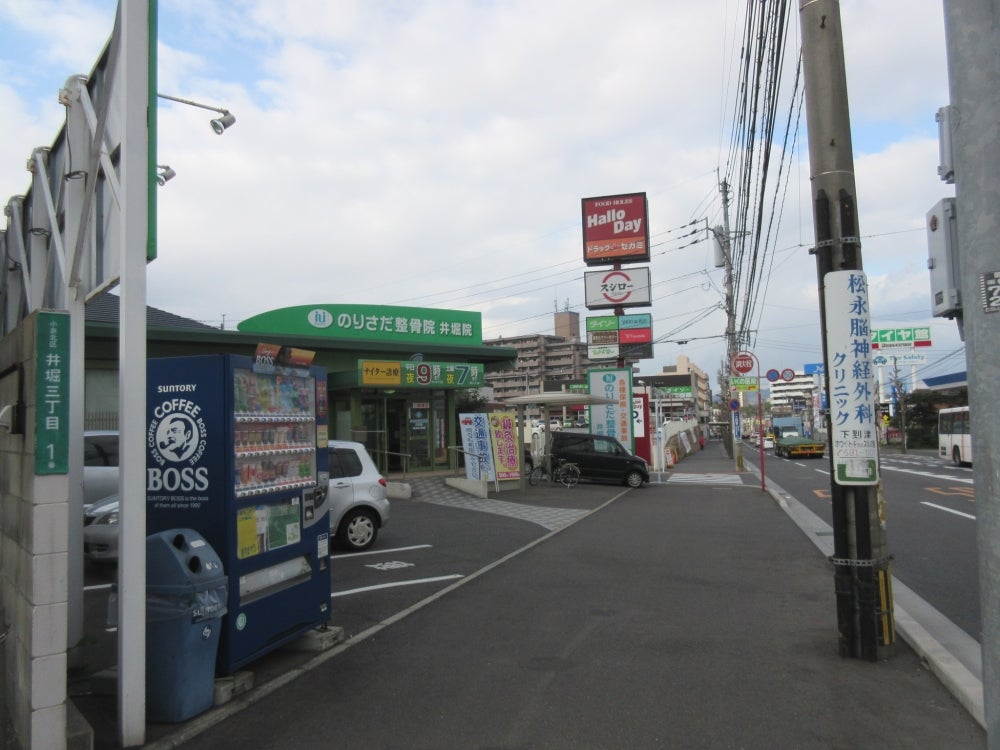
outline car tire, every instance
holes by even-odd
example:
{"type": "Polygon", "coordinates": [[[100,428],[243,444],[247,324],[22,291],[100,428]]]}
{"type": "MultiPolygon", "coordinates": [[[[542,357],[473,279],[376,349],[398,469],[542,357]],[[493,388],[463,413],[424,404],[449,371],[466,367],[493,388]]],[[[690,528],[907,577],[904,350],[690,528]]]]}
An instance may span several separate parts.
{"type": "Polygon", "coordinates": [[[636,488],[641,487],[644,481],[642,473],[637,470],[629,470],[625,476],[625,484],[632,488],[636,488]]]}
{"type": "Polygon", "coordinates": [[[359,509],[348,514],[341,522],[337,534],[339,540],[352,551],[362,551],[371,547],[377,538],[379,527],[378,519],[375,513],[366,509],[359,509]]]}

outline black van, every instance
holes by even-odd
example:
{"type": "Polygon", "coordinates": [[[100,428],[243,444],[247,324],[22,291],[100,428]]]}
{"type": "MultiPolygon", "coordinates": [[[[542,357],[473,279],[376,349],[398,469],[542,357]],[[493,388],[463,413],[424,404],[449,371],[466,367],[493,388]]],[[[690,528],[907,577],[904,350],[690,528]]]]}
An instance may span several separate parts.
{"type": "Polygon", "coordinates": [[[607,481],[622,482],[631,487],[638,487],[649,481],[648,466],[643,459],[630,453],[619,441],[612,437],[588,433],[562,431],[551,433],[550,437],[549,450],[554,462],[559,459],[575,463],[580,469],[582,478],[607,481]]]}

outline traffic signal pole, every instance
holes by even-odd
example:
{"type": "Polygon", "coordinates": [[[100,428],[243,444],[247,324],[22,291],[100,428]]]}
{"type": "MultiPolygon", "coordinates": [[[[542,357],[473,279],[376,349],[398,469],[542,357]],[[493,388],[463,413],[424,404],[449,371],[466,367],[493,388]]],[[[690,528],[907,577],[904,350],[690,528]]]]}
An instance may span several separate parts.
{"type": "Polygon", "coordinates": [[[816,247],[811,252],[816,256],[826,389],[832,400],[827,433],[831,435],[831,492],[834,539],[833,558],[840,655],[874,661],[886,657],[895,638],[892,622],[891,578],[885,531],[878,514],[878,491],[873,487],[842,484],[837,481],[833,451],[834,432],[831,381],[830,342],[824,290],[828,274],[862,269],[856,202],[856,194],[839,0],[800,0],[799,6],[816,247]]]}

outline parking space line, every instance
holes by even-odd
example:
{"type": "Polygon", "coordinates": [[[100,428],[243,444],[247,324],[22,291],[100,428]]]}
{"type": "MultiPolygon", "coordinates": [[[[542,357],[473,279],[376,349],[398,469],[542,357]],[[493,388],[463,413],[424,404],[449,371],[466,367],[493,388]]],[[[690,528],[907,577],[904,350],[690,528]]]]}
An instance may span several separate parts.
{"type": "Polygon", "coordinates": [[[337,592],[331,592],[331,598],[341,597],[376,590],[404,586],[438,582],[459,579],[464,577],[459,574],[453,574],[451,575],[421,579],[381,584],[337,592]]]}
{"type": "Polygon", "coordinates": [[[329,557],[333,559],[340,558],[351,558],[363,556],[380,555],[388,554],[398,552],[429,548],[433,546],[429,544],[423,544],[404,547],[388,549],[382,549],[359,552],[335,554],[331,553],[329,557]]]}

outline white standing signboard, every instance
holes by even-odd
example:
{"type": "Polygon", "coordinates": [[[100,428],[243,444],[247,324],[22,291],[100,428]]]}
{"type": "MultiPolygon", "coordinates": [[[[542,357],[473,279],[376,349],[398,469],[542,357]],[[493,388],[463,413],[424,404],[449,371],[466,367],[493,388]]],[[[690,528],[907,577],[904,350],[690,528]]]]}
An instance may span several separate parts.
{"type": "Polygon", "coordinates": [[[632,451],[633,445],[633,437],[631,369],[594,369],[587,372],[587,377],[590,395],[609,400],[608,403],[591,406],[591,431],[596,434],[607,435],[615,438],[632,451]]]}
{"type": "Polygon", "coordinates": [[[488,415],[484,413],[463,413],[459,415],[462,444],[465,455],[466,478],[472,480],[481,480],[491,481],[495,479],[492,442],[488,415]]]}
{"type": "Polygon", "coordinates": [[[871,358],[871,334],[867,278],[861,270],[829,272],[824,278],[824,297],[830,389],[830,437],[835,481],[841,485],[874,485],[878,483],[878,455],[874,374],[871,358]]]}

